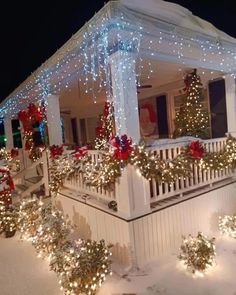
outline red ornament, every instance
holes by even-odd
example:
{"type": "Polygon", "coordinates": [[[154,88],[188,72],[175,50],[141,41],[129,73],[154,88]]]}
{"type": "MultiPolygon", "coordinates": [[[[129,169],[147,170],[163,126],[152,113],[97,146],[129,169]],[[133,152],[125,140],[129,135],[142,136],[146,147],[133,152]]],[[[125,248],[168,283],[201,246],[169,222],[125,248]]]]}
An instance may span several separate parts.
{"type": "Polygon", "coordinates": [[[204,152],[204,148],[200,142],[198,141],[193,141],[188,147],[188,151],[191,156],[195,158],[201,158],[204,152]]]}

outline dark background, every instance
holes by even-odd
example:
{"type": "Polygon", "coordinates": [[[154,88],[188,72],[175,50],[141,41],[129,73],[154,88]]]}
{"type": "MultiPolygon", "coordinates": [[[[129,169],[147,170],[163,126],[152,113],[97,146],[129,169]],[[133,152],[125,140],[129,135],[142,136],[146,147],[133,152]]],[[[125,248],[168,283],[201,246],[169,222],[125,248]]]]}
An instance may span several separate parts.
{"type": "MultiPolygon", "coordinates": [[[[75,1],[58,1],[54,3],[51,1],[28,1],[1,1],[0,8],[0,37],[1,42],[0,91],[0,102],[11,92],[38,67],[58,49],[87,21],[104,5],[104,0],[77,0],[75,1]]],[[[200,0],[174,0],[170,2],[177,3],[191,10],[196,15],[214,24],[217,28],[222,30],[236,38],[236,8],[234,8],[234,1],[200,0]]]]}

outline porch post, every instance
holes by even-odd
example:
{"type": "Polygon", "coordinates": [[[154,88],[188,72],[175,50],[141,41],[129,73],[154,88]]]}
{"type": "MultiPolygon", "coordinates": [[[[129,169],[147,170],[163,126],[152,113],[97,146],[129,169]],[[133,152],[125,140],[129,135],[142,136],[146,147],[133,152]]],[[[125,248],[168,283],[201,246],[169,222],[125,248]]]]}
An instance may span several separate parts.
{"type": "Polygon", "coordinates": [[[133,53],[129,53],[121,51],[118,51],[111,55],[110,61],[112,80],[112,87],[114,106],[115,119],[116,129],[116,133],[119,135],[126,134],[132,138],[134,144],[138,144],[140,137],[139,115],[138,110],[138,103],[136,82],[135,69],[135,56],[133,53]]]}
{"type": "MultiPolygon", "coordinates": [[[[140,133],[137,92],[135,69],[135,56],[134,54],[121,51],[118,51],[111,55],[110,60],[114,109],[115,122],[117,135],[121,135],[126,134],[132,138],[134,144],[138,144],[140,139],[140,133]]],[[[126,218],[133,218],[150,212],[150,195],[149,182],[137,173],[134,167],[130,166],[123,168],[122,175],[116,183],[116,195],[118,208],[118,212],[126,218]]]]}
{"type": "Polygon", "coordinates": [[[7,150],[11,150],[14,146],[13,140],[12,125],[12,120],[9,118],[5,118],[4,121],[4,126],[6,141],[6,148],[7,150]]]}
{"type": "Polygon", "coordinates": [[[228,133],[235,137],[236,135],[236,86],[234,77],[233,77],[229,74],[227,75],[225,75],[225,85],[226,99],[227,119],[228,133]]]}
{"type": "Polygon", "coordinates": [[[55,95],[48,95],[46,99],[45,98],[46,106],[47,124],[48,128],[49,144],[49,145],[53,145],[53,144],[57,145],[61,145],[63,143],[62,136],[62,130],[61,126],[60,113],[59,96],[55,95]]]}

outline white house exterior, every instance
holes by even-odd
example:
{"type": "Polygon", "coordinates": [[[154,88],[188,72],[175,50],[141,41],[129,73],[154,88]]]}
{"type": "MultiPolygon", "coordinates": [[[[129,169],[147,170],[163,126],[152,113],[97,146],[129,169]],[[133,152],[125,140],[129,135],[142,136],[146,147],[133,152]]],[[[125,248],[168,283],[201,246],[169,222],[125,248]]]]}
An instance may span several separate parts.
{"type": "MultiPolygon", "coordinates": [[[[236,136],[236,93],[235,84],[236,62],[236,40],[225,34],[179,5],[159,0],[122,0],[109,2],[61,48],[0,104],[0,115],[4,118],[8,149],[13,147],[11,120],[16,118],[18,112],[27,107],[30,102],[46,101],[49,139],[50,145],[63,143],[61,128],[61,117],[64,122],[64,145],[81,144],[94,139],[96,122],[106,100],[114,102],[114,111],[117,135],[128,134],[136,144],[141,139],[139,107],[143,100],[165,96],[166,116],[166,136],[160,136],[161,121],[156,135],[146,139],[153,146],[149,147],[163,158],[172,159],[189,139],[171,139],[174,130],[175,104],[176,98],[182,95],[184,73],[196,67],[205,87],[205,104],[212,114],[211,103],[213,98],[209,92],[209,85],[216,81],[224,81],[226,111],[224,115],[226,128],[225,132],[236,136]],[[153,86],[137,92],[137,81],[141,86],[147,84],[153,86]],[[166,139],[155,140],[162,137],[170,138],[166,139]]],[[[235,174],[226,169],[219,172],[201,172],[195,168],[192,177],[177,182],[171,187],[166,184],[158,184],[154,180],[148,181],[138,174],[133,168],[128,166],[116,184],[114,191],[100,190],[85,186],[79,178],[67,181],[54,203],[77,224],[82,238],[103,239],[113,244],[114,259],[126,266],[141,266],[151,260],[163,255],[174,252],[178,249],[183,234],[195,234],[200,230],[206,233],[214,233],[217,229],[217,216],[221,213],[233,213],[236,208],[235,196],[236,192],[235,174]],[[112,200],[117,201],[118,211],[114,212],[107,207],[107,203],[112,200]]],[[[212,122],[211,131],[212,138],[203,142],[208,151],[220,151],[225,143],[225,133],[217,138],[212,122]]],[[[45,157],[44,164],[44,177],[40,184],[44,183],[47,191],[48,181],[47,162],[45,157]]],[[[18,180],[30,171],[30,164],[24,159],[25,168],[18,176],[18,180]]],[[[99,151],[90,151],[96,162],[99,158],[99,151]]]]}

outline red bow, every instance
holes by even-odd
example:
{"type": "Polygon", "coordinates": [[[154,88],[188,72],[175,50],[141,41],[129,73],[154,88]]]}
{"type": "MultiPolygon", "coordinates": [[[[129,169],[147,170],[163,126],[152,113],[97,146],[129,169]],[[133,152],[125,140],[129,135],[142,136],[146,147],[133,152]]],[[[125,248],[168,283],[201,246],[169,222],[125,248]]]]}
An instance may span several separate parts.
{"type": "Polygon", "coordinates": [[[198,141],[193,141],[188,147],[188,151],[191,156],[195,158],[199,158],[202,157],[202,156],[204,152],[204,148],[200,142],[198,141]]]}
{"type": "Polygon", "coordinates": [[[50,151],[50,157],[52,160],[57,156],[58,156],[62,155],[63,151],[63,146],[61,145],[53,145],[49,147],[50,151]]]}
{"type": "Polygon", "coordinates": [[[114,148],[113,153],[113,157],[117,159],[124,160],[128,159],[130,155],[130,154],[133,150],[132,143],[132,139],[127,137],[127,135],[122,135],[119,139],[118,135],[117,137],[112,137],[109,142],[113,147],[114,148]]]}
{"type": "Polygon", "coordinates": [[[88,151],[88,150],[87,146],[84,146],[78,149],[77,150],[72,156],[77,159],[78,159],[85,155],[88,151]]]}

